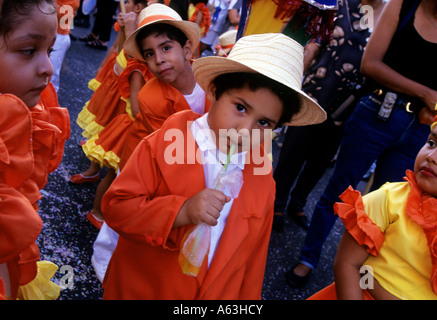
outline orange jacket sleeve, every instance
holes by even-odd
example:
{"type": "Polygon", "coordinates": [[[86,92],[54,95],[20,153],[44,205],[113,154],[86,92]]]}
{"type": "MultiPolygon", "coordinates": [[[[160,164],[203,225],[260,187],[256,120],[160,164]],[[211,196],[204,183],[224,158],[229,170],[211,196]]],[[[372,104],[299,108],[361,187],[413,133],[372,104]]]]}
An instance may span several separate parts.
{"type": "Polygon", "coordinates": [[[166,248],[174,250],[179,249],[179,244],[184,232],[174,234],[173,239],[169,239],[173,223],[181,207],[187,198],[179,195],[154,196],[165,183],[162,178],[154,155],[147,140],[142,140],[130,158],[127,165],[123,168],[120,174],[105,194],[102,200],[102,210],[106,223],[119,234],[130,240],[147,243],[156,242],[155,245],[162,245],[166,248]]]}

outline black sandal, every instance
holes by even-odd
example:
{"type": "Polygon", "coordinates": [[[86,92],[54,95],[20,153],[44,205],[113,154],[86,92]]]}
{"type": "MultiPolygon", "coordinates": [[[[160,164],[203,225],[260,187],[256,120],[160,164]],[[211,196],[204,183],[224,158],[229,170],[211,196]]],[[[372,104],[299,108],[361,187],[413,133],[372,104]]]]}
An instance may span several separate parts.
{"type": "Polygon", "coordinates": [[[95,36],[91,33],[83,37],[80,37],[79,40],[83,42],[89,42],[97,40],[97,37],[95,36]]]}
{"type": "Polygon", "coordinates": [[[87,42],[86,45],[86,46],[100,50],[107,50],[107,45],[102,43],[100,40],[96,39],[97,40],[87,42]]]}

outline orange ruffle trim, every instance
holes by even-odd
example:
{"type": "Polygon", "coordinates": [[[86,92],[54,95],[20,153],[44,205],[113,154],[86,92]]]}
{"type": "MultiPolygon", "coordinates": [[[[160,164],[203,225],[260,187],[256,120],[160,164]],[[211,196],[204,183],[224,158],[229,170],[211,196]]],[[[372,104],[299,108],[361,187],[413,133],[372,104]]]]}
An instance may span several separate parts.
{"type": "Polygon", "coordinates": [[[365,211],[361,193],[349,186],[347,190],[339,197],[344,203],[335,203],[334,207],[334,211],[342,220],[347,230],[360,245],[365,246],[368,252],[374,256],[377,256],[384,241],[384,234],[381,230],[367,215],[365,211]]]}
{"type": "Polygon", "coordinates": [[[407,169],[405,180],[410,184],[411,190],[407,201],[406,210],[410,218],[422,227],[427,239],[428,246],[430,251],[432,265],[431,280],[431,285],[433,292],[437,294],[437,199],[431,195],[420,190],[417,184],[415,176],[413,172],[407,169]]]}
{"type": "Polygon", "coordinates": [[[195,5],[195,10],[190,19],[191,22],[195,22],[197,14],[199,11],[203,13],[203,18],[201,23],[200,28],[204,28],[203,34],[205,34],[206,35],[209,30],[211,23],[211,17],[209,8],[203,3],[199,3],[195,5]]]}

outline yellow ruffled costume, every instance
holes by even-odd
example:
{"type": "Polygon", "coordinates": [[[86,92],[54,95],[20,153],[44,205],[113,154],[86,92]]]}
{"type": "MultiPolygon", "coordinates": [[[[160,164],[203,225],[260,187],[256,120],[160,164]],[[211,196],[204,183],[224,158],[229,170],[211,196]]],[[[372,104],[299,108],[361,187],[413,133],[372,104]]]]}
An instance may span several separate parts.
{"type": "Polygon", "coordinates": [[[50,280],[54,275],[58,269],[58,266],[51,262],[47,261],[37,261],[37,267],[38,269],[36,278],[29,283],[18,288],[17,300],[54,300],[58,298],[60,293],[60,286],[54,283],[50,280]]]}

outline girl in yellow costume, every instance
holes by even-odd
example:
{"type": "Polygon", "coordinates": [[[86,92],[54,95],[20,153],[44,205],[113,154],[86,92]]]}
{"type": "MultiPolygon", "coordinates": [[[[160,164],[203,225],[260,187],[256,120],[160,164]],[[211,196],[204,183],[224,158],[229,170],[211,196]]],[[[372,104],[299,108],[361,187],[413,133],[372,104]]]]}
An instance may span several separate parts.
{"type": "Polygon", "coordinates": [[[414,172],[407,170],[405,182],[387,183],[379,189],[361,198],[360,193],[350,188],[345,191],[340,198],[345,203],[336,203],[335,211],[342,219],[347,230],[340,241],[334,265],[335,283],[312,296],[311,300],[328,299],[421,299],[437,299],[437,254],[435,248],[437,233],[437,117],[435,117],[428,140],[416,157],[414,172]]]}
{"type": "Polygon", "coordinates": [[[0,298],[27,300],[57,299],[61,288],[50,280],[57,270],[57,266],[47,261],[40,261],[40,253],[36,241],[41,231],[42,221],[38,213],[38,202],[42,197],[40,191],[47,183],[48,174],[57,168],[63,157],[64,145],[70,134],[70,121],[67,109],[59,107],[56,92],[50,81],[53,71],[50,55],[56,37],[57,23],[56,8],[53,0],[5,0],[0,7],[0,107],[2,111],[0,118],[0,298]]]}

